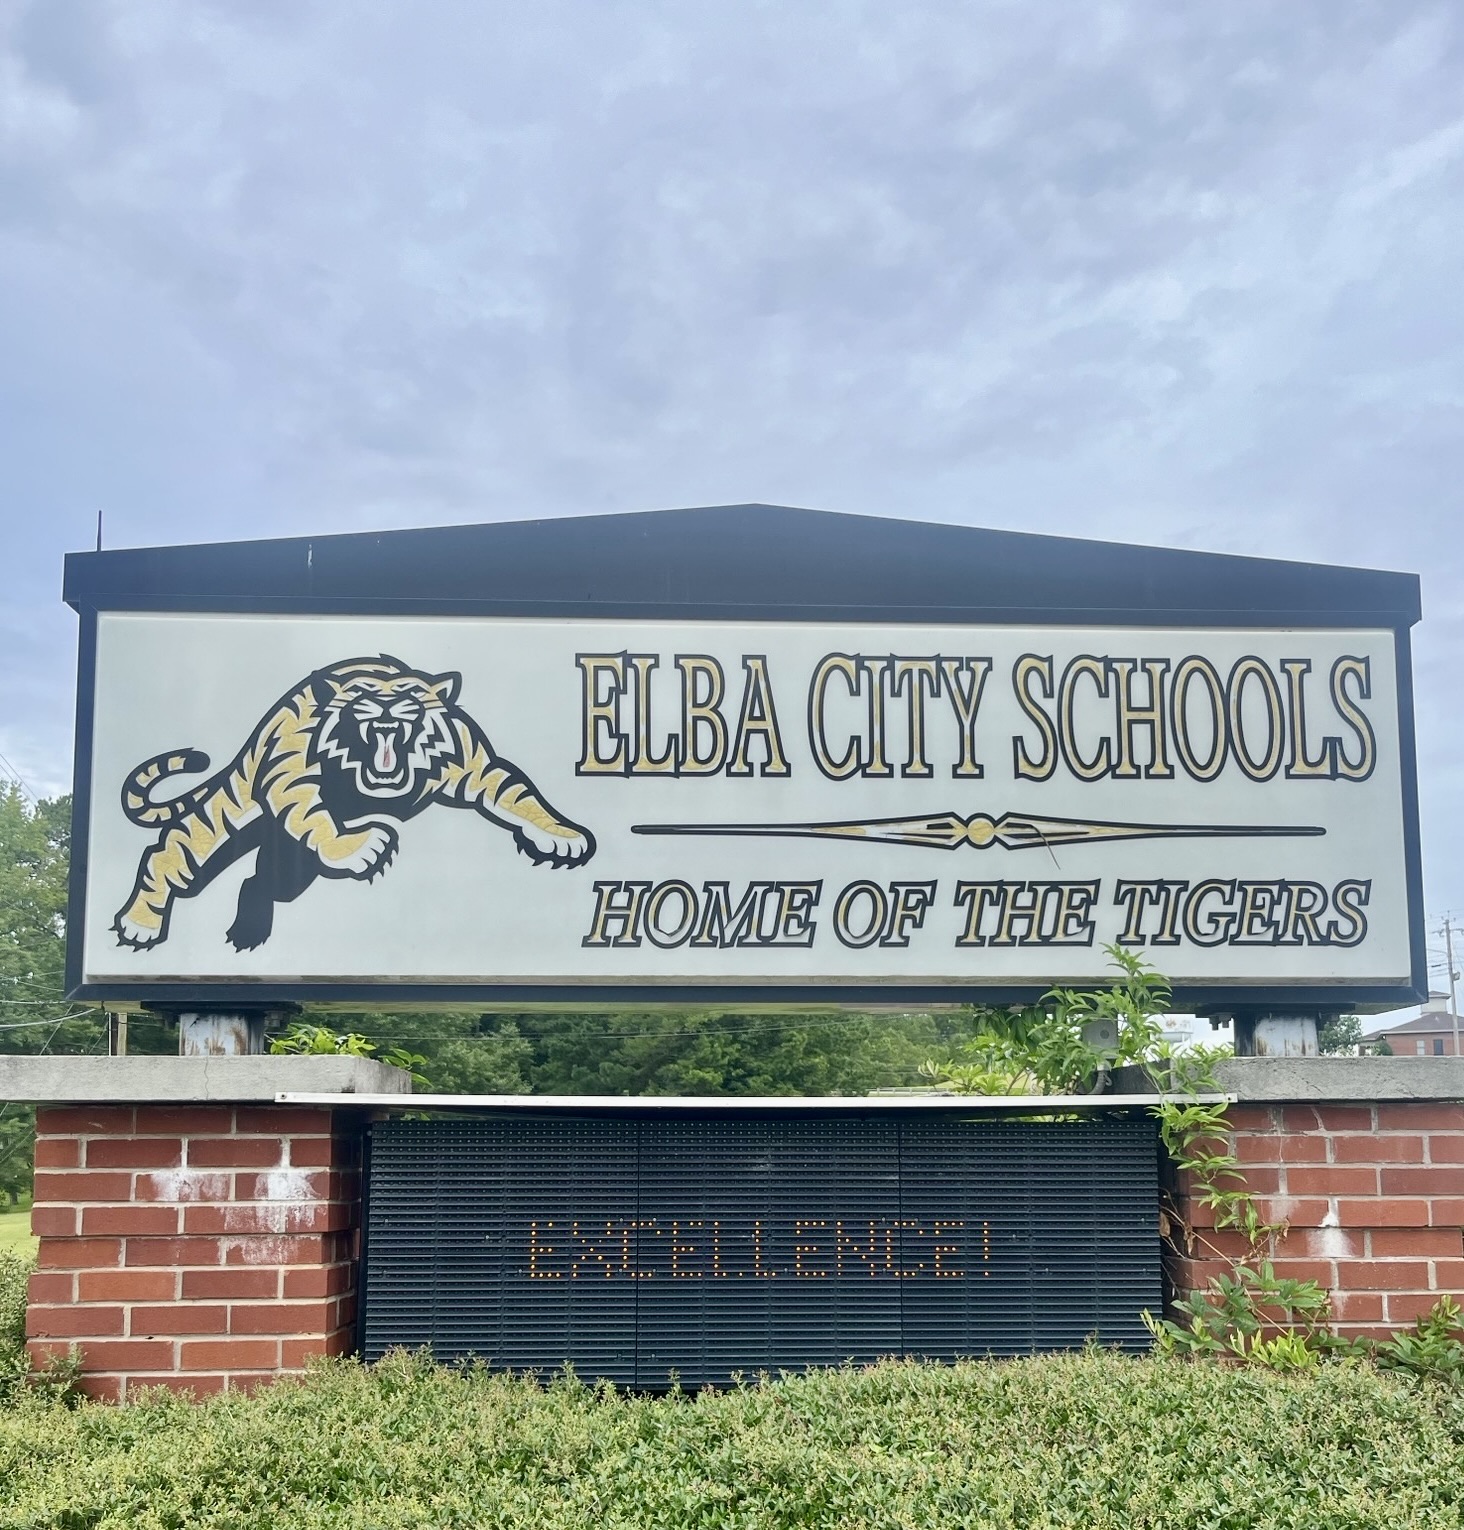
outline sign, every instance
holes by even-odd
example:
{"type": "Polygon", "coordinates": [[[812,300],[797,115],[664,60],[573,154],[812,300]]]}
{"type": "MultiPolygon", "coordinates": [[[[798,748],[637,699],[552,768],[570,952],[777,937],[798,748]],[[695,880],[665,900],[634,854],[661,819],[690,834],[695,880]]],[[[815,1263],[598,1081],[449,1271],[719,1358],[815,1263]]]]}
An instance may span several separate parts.
{"type": "Polygon", "coordinates": [[[630,1111],[612,1116],[519,1114],[462,1120],[390,1121],[372,1127],[365,1235],[362,1348],[369,1361],[395,1346],[430,1347],[440,1361],[477,1356],[497,1367],[553,1371],[570,1361],[581,1376],[646,1387],[727,1382],[735,1374],[909,1354],[938,1359],[1080,1347],[1088,1338],[1141,1351],[1150,1342],[1139,1313],[1161,1306],[1154,1123],[1141,1118],[1029,1123],[906,1115],[771,1119],[751,1114],[650,1119],[630,1111]]]}
{"type": "Polygon", "coordinates": [[[1424,974],[1408,645],[1418,592],[1411,577],[747,508],[72,557],[66,592],[83,616],[69,990],[108,1003],[575,1004],[1012,1001],[1107,975],[1106,943],[1137,950],[1173,980],[1180,1005],[1331,1008],[1408,1003],[1424,974]]]}

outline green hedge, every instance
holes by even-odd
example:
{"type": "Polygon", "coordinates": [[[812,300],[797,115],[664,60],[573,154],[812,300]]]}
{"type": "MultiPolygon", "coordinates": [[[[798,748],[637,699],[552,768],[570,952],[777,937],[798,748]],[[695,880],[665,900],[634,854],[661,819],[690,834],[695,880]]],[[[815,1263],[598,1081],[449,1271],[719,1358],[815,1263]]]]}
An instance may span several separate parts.
{"type": "Polygon", "coordinates": [[[33,1261],[5,1251],[0,1251],[0,1403],[23,1377],[25,1369],[24,1351],[28,1277],[34,1267],[33,1261]]]}
{"type": "Polygon", "coordinates": [[[0,1411],[0,1527],[269,1527],[464,1527],[701,1527],[868,1526],[1211,1530],[1435,1529],[1464,1524],[1464,1401],[1457,1390],[1393,1378],[1347,1363],[1299,1376],[1097,1353],[943,1367],[896,1363],[821,1373],[684,1398],[628,1399],[561,1381],[546,1387],[486,1373],[451,1373],[399,1355],[370,1370],[346,1363],[322,1368],[304,1381],[193,1405],[163,1396],[131,1408],[78,1407],[28,1397],[0,1411]]]}

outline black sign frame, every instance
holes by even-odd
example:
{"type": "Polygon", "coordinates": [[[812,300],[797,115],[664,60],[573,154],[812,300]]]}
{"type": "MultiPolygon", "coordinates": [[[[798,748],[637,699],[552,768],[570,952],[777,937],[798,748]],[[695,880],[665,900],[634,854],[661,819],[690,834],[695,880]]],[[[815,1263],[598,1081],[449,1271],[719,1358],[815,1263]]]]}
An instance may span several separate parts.
{"type": "Polygon", "coordinates": [[[71,554],[66,558],[64,596],[80,616],[68,926],[67,997],[128,1007],[227,1008],[312,1004],[342,1007],[491,1006],[500,1008],[637,1007],[711,1003],[728,1007],[1031,1002],[1042,991],[1029,985],[817,985],[332,982],[83,981],[81,940],[88,861],[98,613],[115,611],[531,617],[1050,626],[1384,628],[1394,635],[1411,974],[1409,982],[1361,984],[1190,984],[1176,989],[1174,1004],[1197,1012],[1288,1013],[1387,1009],[1421,1001],[1428,993],[1410,635],[1422,612],[1417,575],[1171,550],[760,505],[743,505],[367,534],[71,554]]]}

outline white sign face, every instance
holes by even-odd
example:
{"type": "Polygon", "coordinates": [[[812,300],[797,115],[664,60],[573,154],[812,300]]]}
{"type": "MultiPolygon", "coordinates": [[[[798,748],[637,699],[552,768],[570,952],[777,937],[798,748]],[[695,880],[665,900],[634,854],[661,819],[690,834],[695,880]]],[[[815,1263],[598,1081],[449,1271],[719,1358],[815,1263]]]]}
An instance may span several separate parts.
{"type": "Polygon", "coordinates": [[[103,613],[98,622],[82,982],[122,992],[172,983],[362,985],[929,989],[1041,987],[1103,975],[1107,941],[1138,949],[1177,984],[1195,988],[1408,985],[1411,962],[1395,651],[1390,631],[1010,627],[103,613]]]}

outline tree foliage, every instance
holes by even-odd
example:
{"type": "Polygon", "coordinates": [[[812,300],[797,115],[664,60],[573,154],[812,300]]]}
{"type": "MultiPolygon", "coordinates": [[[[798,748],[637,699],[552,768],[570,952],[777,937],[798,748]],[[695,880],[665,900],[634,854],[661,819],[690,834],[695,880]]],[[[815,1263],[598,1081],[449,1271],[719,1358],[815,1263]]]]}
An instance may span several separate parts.
{"type": "MultiPolygon", "coordinates": [[[[0,1052],[93,1052],[100,1049],[106,1035],[99,1014],[63,1003],[71,799],[64,797],[31,805],[17,786],[0,785],[0,1052]]],[[[13,1201],[29,1189],[33,1170],[34,1111],[7,1101],[0,1104],[0,1191],[13,1201]]]]}
{"type": "Polygon", "coordinates": [[[972,1032],[968,1013],[932,1014],[806,1013],[675,1009],[602,1012],[480,1014],[475,1012],[314,1015],[308,1018],[363,1035],[383,1049],[402,1047],[425,1058],[421,1068],[437,1091],[457,1093],[658,1094],[723,1095],[862,1094],[878,1088],[918,1086],[922,1061],[934,1052],[962,1044],[972,1032]]]}

